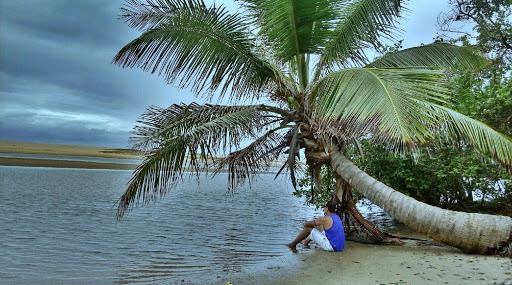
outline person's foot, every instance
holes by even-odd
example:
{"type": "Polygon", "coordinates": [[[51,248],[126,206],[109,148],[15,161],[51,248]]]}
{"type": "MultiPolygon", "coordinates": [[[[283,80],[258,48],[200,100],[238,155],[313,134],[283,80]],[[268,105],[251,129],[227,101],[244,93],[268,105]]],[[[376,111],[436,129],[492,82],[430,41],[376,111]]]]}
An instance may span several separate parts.
{"type": "Polygon", "coordinates": [[[296,254],[297,252],[298,254],[297,248],[296,250],[296,245],[295,245],[291,243],[287,244],[284,245],[288,247],[292,250],[292,252],[296,254]]]}

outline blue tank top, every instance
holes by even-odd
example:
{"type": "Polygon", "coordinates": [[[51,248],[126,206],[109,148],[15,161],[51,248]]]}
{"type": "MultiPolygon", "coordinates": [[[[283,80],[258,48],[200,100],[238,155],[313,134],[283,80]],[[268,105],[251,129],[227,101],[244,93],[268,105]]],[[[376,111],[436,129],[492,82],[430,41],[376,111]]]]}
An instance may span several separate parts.
{"type": "Polygon", "coordinates": [[[325,231],[326,236],[335,251],[343,251],[345,244],[345,238],[343,225],[341,220],[339,216],[335,214],[329,214],[333,221],[333,223],[332,227],[325,231]]]}

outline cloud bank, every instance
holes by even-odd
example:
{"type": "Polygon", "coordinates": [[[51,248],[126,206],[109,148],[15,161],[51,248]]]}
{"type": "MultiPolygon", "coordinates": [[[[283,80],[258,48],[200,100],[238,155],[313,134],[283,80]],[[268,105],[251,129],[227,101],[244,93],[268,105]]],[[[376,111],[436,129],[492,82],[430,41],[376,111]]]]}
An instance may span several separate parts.
{"type": "MultiPolygon", "coordinates": [[[[86,0],[80,1],[58,0],[25,0],[20,1],[0,1],[0,140],[104,146],[113,147],[127,147],[131,129],[139,115],[150,105],[165,107],[175,103],[198,101],[186,90],[180,90],[165,84],[164,79],[138,70],[123,69],[110,63],[119,49],[140,34],[116,18],[124,0],[86,0]]],[[[435,33],[435,18],[443,6],[430,2],[412,1],[411,12],[401,27],[407,32],[404,36],[404,46],[417,45],[424,41],[428,42],[435,33]]],[[[224,1],[231,10],[237,7],[230,1],[224,1]]]]}

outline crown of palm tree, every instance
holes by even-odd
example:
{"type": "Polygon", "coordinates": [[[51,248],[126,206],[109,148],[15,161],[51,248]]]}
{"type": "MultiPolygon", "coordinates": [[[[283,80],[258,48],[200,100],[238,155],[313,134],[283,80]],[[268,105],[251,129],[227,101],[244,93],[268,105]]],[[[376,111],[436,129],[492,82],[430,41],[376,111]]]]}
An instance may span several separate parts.
{"type": "Polygon", "coordinates": [[[112,62],[123,67],[138,67],[163,76],[167,82],[190,90],[198,96],[223,98],[227,95],[231,103],[264,99],[271,103],[243,106],[180,104],[164,109],[152,107],[142,116],[135,130],[135,146],[146,151],[145,160],[135,171],[127,190],[121,198],[118,210],[118,218],[139,201],[148,202],[163,195],[180,180],[187,167],[196,172],[213,165],[218,170],[228,168],[230,190],[244,182],[272,160],[282,155],[288,155],[287,164],[295,187],[294,171],[300,148],[312,148],[307,142],[329,140],[345,145],[365,135],[397,152],[412,151],[440,135],[459,141],[464,140],[493,155],[504,165],[512,166],[512,140],[484,124],[449,109],[446,104],[450,91],[446,84],[445,72],[461,68],[477,69],[486,64],[485,58],[475,49],[436,43],[394,52],[371,62],[365,52],[383,45],[380,41],[392,38],[398,30],[395,25],[404,9],[404,1],[390,0],[312,0],[304,1],[282,0],[241,0],[239,12],[231,14],[222,6],[207,7],[202,0],[127,0],[120,18],[143,33],[120,50],[112,62]],[[240,150],[241,142],[247,138],[254,141],[240,150]],[[220,159],[216,156],[229,153],[220,159]]]}

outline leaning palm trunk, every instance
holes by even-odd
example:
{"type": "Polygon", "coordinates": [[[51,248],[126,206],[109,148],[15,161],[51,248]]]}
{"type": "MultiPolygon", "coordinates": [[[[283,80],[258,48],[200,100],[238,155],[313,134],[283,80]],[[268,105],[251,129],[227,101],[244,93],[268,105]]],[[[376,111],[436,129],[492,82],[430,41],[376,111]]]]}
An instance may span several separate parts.
{"type": "Polygon", "coordinates": [[[333,168],[344,180],[349,182],[354,188],[393,217],[414,230],[442,243],[458,248],[467,252],[480,253],[485,253],[512,243],[512,217],[473,213],[468,213],[446,210],[423,203],[405,195],[378,181],[360,169],[338,151],[333,151],[331,155],[331,164],[333,168]]]}

